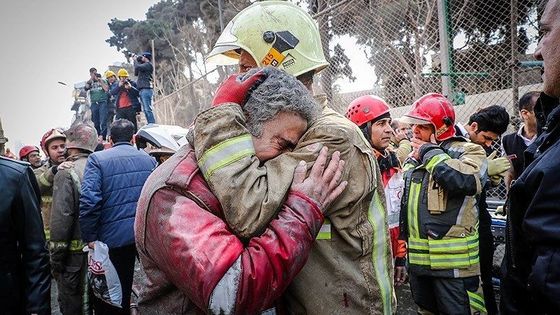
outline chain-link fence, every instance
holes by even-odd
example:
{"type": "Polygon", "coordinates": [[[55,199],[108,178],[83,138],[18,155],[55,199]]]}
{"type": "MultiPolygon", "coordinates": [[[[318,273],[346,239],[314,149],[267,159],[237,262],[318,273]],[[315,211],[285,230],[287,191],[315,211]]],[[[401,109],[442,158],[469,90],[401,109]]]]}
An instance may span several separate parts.
{"type": "MultiPolygon", "coordinates": [[[[538,0],[292,0],[312,15],[318,23],[323,44],[330,66],[318,75],[315,81],[316,92],[326,94],[332,108],[342,113],[354,98],[367,94],[378,94],[394,108],[392,117],[398,117],[405,113],[414,100],[427,92],[440,92],[450,97],[456,106],[458,123],[466,123],[470,115],[478,109],[492,105],[503,105],[512,116],[511,133],[519,127],[517,101],[523,93],[541,88],[540,65],[531,61],[538,39],[538,0]]],[[[199,111],[208,107],[217,84],[228,73],[236,70],[222,67],[212,68],[204,62],[204,58],[219,34],[219,29],[214,30],[193,23],[181,26],[175,35],[184,37],[184,47],[172,47],[181,69],[169,69],[170,65],[160,65],[159,69],[166,77],[167,87],[161,83],[161,74],[156,76],[156,112],[160,122],[188,126],[199,111]],[[171,87],[167,76],[177,76],[171,87]],[[194,53],[184,54],[190,48],[194,53]],[[204,44],[192,45],[198,41],[204,44]]],[[[237,0],[223,1],[217,0],[204,2],[218,8],[222,14],[213,18],[222,18],[224,26],[238,11],[249,5],[249,1],[237,0]]],[[[506,192],[503,185],[489,192],[489,198],[504,199],[506,192]]],[[[495,143],[495,149],[500,149],[500,143],[495,143]]]]}

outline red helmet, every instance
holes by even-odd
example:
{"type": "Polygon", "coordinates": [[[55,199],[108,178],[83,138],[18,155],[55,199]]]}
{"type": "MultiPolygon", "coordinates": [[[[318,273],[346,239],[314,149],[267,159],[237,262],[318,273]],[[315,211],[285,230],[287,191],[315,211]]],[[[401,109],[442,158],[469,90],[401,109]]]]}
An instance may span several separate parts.
{"type": "Polygon", "coordinates": [[[19,159],[22,160],[28,156],[31,153],[35,151],[39,152],[39,148],[35,147],[37,146],[27,145],[29,146],[25,146],[19,150],[19,159]]]}
{"type": "Polygon", "coordinates": [[[66,140],[66,137],[63,130],[59,128],[55,128],[46,132],[43,136],[40,143],[41,147],[45,153],[46,154],[48,155],[47,148],[48,143],[53,140],[58,139],[66,140]]]}
{"type": "Polygon", "coordinates": [[[346,113],[346,117],[357,125],[361,126],[366,123],[374,120],[382,115],[389,113],[390,109],[386,102],[382,99],[376,96],[372,95],[366,95],[357,98],[350,103],[346,113]]]}
{"type": "Polygon", "coordinates": [[[430,93],[421,97],[416,101],[414,103],[410,111],[401,118],[403,122],[411,124],[433,124],[435,131],[435,136],[436,140],[441,141],[451,138],[455,135],[454,122],[455,124],[455,113],[451,102],[443,95],[436,93],[430,93]]]}

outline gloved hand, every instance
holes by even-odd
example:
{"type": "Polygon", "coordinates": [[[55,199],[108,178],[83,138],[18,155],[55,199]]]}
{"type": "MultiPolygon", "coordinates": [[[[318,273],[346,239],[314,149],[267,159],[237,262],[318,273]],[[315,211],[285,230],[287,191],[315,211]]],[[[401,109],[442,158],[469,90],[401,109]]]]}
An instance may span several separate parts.
{"type": "Polygon", "coordinates": [[[266,69],[261,69],[243,81],[240,80],[242,75],[238,74],[230,75],[218,88],[212,101],[212,107],[215,107],[225,103],[235,103],[243,106],[250,92],[266,79],[267,75],[266,69]]]}
{"type": "Polygon", "coordinates": [[[504,177],[507,171],[511,168],[511,164],[509,160],[505,157],[499,157],[501,158],[489,159],[488,162],[488,175],[491,177],[495,176],[504,177]]]}

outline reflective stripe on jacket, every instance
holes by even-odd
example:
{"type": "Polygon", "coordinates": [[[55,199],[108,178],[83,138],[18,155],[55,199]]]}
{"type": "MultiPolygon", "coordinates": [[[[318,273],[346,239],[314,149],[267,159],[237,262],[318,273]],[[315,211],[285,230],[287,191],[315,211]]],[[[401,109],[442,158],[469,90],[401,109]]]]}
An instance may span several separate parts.
{"type": "Polygon", "coordinates": [[[393,312],[395,306],[392,261],[385,206],[385,198],[378,168],[370,146],[360,130],[346,118],[325,107],[322,115],[313,123],[302,137],[293,152],[288,152],[268,161],[262,165],[255,155],[250,135],[245,126],[245,118],[239,104],[226,104],[200,113],[195,122],[193,144],[202,170],[212,190],[224,208],[224,217],[235,234],[245,238],[260,234],[277,212],[284,199],[292,181],[293,173],[299,161],[314,162],[322,145],[326,145],[330,152],[339,151],[346,164],[342,180],[348,180],[348,187],[325,213],[330,223],[325,223],[319,238],[314,244],[308,263],[294,280],[286,294],[287,306],[290,312],[316,314],[334,313],[355,314],[388,314],[393,312]]]}
{"type": "Polygon", "coordinates": [[[223,213],[219,203],[202,177],[192,149],[187,145],[156,169],[146,182],[140,198],[135,222],[136,242],[141,263],[146,274],[145,284],[141,285],[139,304],[142,314],[198,314],[202,313],[221,314],[255,314],[270,308],[281,295],[306,262],[309,253],[324,217],[315,202],[297,192],[291,191],[279,212],[262,233],[244,243],[232,233],[223,218],[223,213]]]}
{"type": "Polygon", "coordinates": [[[438,146],[429,144],[423,146],[420,152],[422,163],[409,158],[404,166],[405,174],[405,190],[401,213],[401,226],[408,241],[408,257],[411,271],[420,274],[455,278],[479,275],[478,222],[477,197],[481,190],[481,172],[486,172],[486,154],[481,146],[468,142],[462,138],[453,138],[442,143],[438,146]]]}

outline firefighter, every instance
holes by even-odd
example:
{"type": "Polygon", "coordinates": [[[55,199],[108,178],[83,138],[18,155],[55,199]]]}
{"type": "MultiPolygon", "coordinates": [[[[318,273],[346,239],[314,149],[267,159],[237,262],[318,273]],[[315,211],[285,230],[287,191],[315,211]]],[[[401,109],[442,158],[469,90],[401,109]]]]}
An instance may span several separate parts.
{"type": "Polygon", "coordinates": [[[408,245],[409,274],[412,294],[420,313],[451,314],[475,314],[486,313],[481,287],[478,246],[478,220],[477,199],[481,191],[480,173],[486,160],[485,150],[480,146],[470,142],[464,138],[455,136],[455,114],[451,103],[441,94],[431,93],[420,98],[413,104],[412,108],[402,119],[413,126],[412,152],[404,166],[405,189],[401,206],[401,228],[408,245]]]}
{"type": "Polygon", "coordinates": [[[42,166],[40,151],[38,147],[30,145],[21,148],[19,152],[19,157],[21,161],[23,161],[27,162],[31,164],[32,169],[36,169],[42,166]]]}
{"type": "Polygon", "coordinates": [[[391,141],[393,133],[390,109],[386,102],[382,99],[376,96],[370,95],[366,95],[353,100],[349,105],[346,113],[346,117],[356,124],[360,129],[373,148],[374,154],[377,160],[380,171],[386,198],[387,218],[391,240],[391,244],[395,266],[395,282],[398,286],[406,281],[406,271],[405,267],[406,257],[406,245],[404,240],[399,239],[400,233],[399,225],[400,203],[404,186],[404,182],[400,163],[395,152],[390,149],[391,141]]]}
{"type": "MultiPolygon", "coordinates": [[[[348,162],[342,179],[349,180],[349,186],[325,213],[327,219],[312,249],[308,262],[286,292],[286,307],[293,313],[391,314],[395,306],[392,260],[384,200],[383,186],[371,147],[357,126],[324,104],[322,113],[294,147],[293,151],[288,151],[263,165],[248,163],[252,151],[225,145],[236,136],[250,133],[245,127],[246,119],[239,105],[228,103],[202,113],[196,118],[193,144],[198,160],[214,161],[215,148],[227,148],[235,158],[215,172],[209,172],[215,165],[199,164],[215,194],[222,204],[228,224],[237,235],[247,239],[261,233],[278,211],[289,189],[295,168],[301,159],[309,163],[316,159],[320,147],[325,144],[331,151],[340,151],[342,159],[348,162]]],[[[294,76],[311,90],[314,75],[329,65],[324,56],[318,28],[310,15],[292,3],[281,1],[264,1],[254,3],[236,15],[225,28],[210,54],[210,60],[220,57],[238,62],[240,73],[257,66],[274,66],[294,76]]]]}
{"type": "Polygon", "coordinates": [[[63,130],[58,128],[54,128],[46,132],[43,136],[40,143],[43,151],[47,158],[47,161],[40,167],[34,170],[41,193],[42,202],[41,205],[43,222],[45,230],[45,234],[47,241],[50,239],[50,215],[52,204],[53,183],[55,174],[61,169],[63,169],[71,167],[71,162],[63,163],[65,158],[65,141],[66,137],[63,130]]]}
{"type": "Polygon", "coordinates": [[[72,161],[74,167],[58,171],[54,177],[53,190],[53,199],[51,217],[51,238],[49,244],[53,274],[58,286],[58,300],[62,314],[89,314],[87,283],[85,279],[87,268],[87,254],[82,250],[85,245],[81,242],[79,220],[78,222],[80,189],[84,171],[88,156],[93,153],[97,144],[97,132],[92,126],[81,123],[71,127],[66,132],[66,148],[68,157],[65,161],[72,161]]]}

